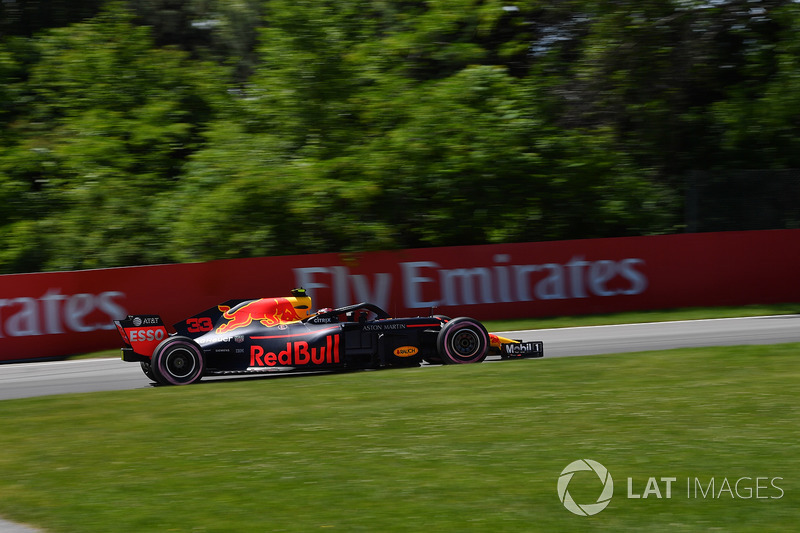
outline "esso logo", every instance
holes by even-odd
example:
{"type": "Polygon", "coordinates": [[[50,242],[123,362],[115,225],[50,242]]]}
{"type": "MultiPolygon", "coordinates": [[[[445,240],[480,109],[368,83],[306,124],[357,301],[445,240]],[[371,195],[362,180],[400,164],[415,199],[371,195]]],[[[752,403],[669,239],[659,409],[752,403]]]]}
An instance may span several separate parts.
{"type": "Polygon", "coordinates": [[[398,348],[393,351],[394,355],[398,357],[410,357],[415,355],[419,352],[418,348],[411,346],[404,346],[398,348]]]}
{"type": "Polygon", "coordinates": [[[131,342],[145,342],[160,341],[166,337],[166,330],[163,328],[152,328],[148,329],[129,330],[129,337],[131,342]]]}

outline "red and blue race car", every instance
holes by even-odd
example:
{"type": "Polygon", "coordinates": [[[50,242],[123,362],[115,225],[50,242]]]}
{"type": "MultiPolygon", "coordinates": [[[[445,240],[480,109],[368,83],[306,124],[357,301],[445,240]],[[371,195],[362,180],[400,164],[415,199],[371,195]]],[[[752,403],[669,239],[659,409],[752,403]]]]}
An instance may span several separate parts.
{"type": "Polygon", "coordinates": [[[523,342],[489,334],[479,321],[465,317],[451,319],[443,316],[393,318],[378,306],[366,303],[312,312],[312,300],[303,289],[294,289],[290,297],[230,300],[173,325],[175,332],[170,334],[159,315],[131,315],[115,322],[125,344],[122,350],[122,360],[140,363],[145,374],[155,382],[165,385],[181,385],[195,383],[204,376],[274,372],[340,371],[418,366],[424,362],[432,364],[458,364],[483,362],[490,353],[503,359],[543,357],[542,341],[523,342]]]}

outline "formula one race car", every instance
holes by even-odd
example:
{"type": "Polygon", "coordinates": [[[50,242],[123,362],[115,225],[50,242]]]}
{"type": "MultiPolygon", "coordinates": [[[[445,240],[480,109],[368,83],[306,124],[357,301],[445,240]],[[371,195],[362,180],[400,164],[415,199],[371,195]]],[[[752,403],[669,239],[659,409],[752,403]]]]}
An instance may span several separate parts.
{"type": "Polygon", "coordinates": [[[303,289],[294,289],[291,297],[265,298],[250,300],[231,300],[189,318],[174,325],[175,333],[169,333],[158,315],[134,315],[114,322],[126,345],[122,349],[122,360],[139,363],[147,377],[160,384],[179,385],[195,383],[204,376],[272,372],[336,371],[418,366],[423,362],[434,364],[480,363],[490,354],[499,355],[501,359],[543,357],[542,341],[523,342],[488,334],[481,322],[465,317],[452,319],[442,316],[395,318],[376,305],[365,303],[311,313],[311,299],[303,289]]]}

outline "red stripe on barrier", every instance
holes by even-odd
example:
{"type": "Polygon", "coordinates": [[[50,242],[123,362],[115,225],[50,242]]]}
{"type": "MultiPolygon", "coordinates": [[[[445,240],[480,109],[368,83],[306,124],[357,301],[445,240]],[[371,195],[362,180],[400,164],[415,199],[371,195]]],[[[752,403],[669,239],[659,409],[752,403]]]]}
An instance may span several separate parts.
{"type": "Polygon", "coordinates": [[[164,265],[52,273],[0,275],[0,361],[56,357],[122,346],[112,320],[130,314],[160,314],[169,325],[229,299],[288,295],[290,289],[302,285],[312,294],[316,308],[343,306],[363,301],[373,302],[396,316],[427,316],[431,312],[451,316],[469,316],[482,320],[521,317],[572,315],[680,307],[740,305],[759,303],[800,302],[800,229],[658,236],[403,250],[354,254],[327,254],[227,260],[178,265],[164,265]]]}

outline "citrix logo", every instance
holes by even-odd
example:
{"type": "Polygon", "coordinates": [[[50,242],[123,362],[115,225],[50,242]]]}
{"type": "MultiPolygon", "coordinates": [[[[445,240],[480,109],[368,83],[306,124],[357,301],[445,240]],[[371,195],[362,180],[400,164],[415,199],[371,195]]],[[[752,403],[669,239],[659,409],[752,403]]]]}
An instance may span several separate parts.
{"type": "Polygon", "coordinates": [[[592,516],[597,514],[607,507],[613,495],[613,481],[611,476],[607,469],[601,464],[591,459],[581,459],[572,462],[564,468],[559,477],[557,487],[559,498],[566,509],[575,514],[581,516],[592,516]],[[568,490],[568,486],[575,473],[581,471],[592,471],[597,475],[603,486],[602,491],[595,503],[581,504],[574,501],[568,490]]]}

